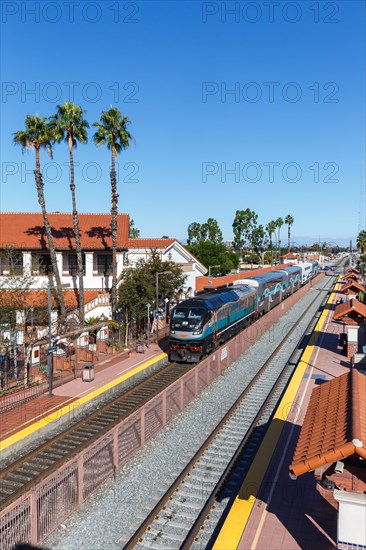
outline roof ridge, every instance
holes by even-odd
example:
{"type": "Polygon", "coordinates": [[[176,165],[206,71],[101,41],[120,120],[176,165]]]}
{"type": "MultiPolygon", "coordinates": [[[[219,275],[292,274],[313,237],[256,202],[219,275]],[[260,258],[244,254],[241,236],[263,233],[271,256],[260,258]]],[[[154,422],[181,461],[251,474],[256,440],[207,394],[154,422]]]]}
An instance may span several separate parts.
{"type": "Polygon", "coordinates": [[[364,376],[353,367],[351,371],[350,382],[350,394],[352,402],[351,403],[351,412],[352,416],[351,421],[351,426],[352,434],[351,432],[352,442],[355,447],[355,452],[357,452],[357,448],[363,447],[360,418],[360,413],[361,409],[358,380],[358,376],[364,376]]]}
{"type": "MultiPolygon", "coordinates": [[[[29,211],[23,212],[13,212],[9,211],[7,212],[0,212],[0,214],[21,215],[27,214],[30,215],[38,215],[42,216],[42,212],[33,212],[29,211]]],[[[109,212],[78,212],[78,215],[111,215],[111,213],[109,212]]],[[[47,214],[58,215],[68,215],[72,216],[72,212],[49,211],[48,211],[47,210],[47,214]]],[[[129,213],[125,212],[119,212],[118,215],[128,215],[129,217],[129,213]]]]}

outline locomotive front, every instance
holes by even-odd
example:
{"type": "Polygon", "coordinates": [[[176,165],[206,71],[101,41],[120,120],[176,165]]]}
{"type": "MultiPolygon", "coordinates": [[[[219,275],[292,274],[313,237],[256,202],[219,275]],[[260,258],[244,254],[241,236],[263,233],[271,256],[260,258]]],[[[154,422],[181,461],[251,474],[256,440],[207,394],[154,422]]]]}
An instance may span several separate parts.
{"type": "Polygon", "coordinates": [[[170,361],[176,361],[197,362],[205,355],[208,326],[211,316],[210,311],[198,300],[188,300],[178,305],[172,310],[170,324],[169,357],[170,361]]]}

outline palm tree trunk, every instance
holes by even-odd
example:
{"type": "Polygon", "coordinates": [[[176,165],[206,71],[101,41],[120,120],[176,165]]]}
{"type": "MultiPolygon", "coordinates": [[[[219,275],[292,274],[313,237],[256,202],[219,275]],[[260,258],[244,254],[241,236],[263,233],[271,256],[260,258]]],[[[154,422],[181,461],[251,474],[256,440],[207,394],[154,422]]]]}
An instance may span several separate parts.
{"type": "Polygon", "coordinates": [[[276,231],[274,231],[275,245],[275,257],[277,258],[278,242],[276,231]]]}
{"type": "Polygon", "coordinates": [[[77,264],[79,280],[79,311],[80,323],[83,324],[84,320],[84,291],[83,278],[84,274],[82,258],[82,254],[80,238],[80,231],[79,226],[78,213],[76,207],[75,187],[74,176],[74,169],[73,152],[72,139],[69,137],[70,170],[70,188],[72,196],[72,206],[73,210],[72,214],[74,229],[76,245],[77,264]]]}
{"type": "Polygon", "coordinates": [[[290,253],[290,224],[288,224],[288,253],[290,253]]]}
{"type": "Polygon", "coordinates": [[[110,176],[111,182],[111,223],[112,245],[112,282],[111,297],[112,315],[112,319],[115,319],[117,302],[117,256],[116,256],[118,224],[117,220],[118,206],[118,201],[117,186],[115,166],[116,150],[112,145],[112,160],[110,176]]]}
{"type": "Polygon", "coordinates": [[[272,235],[270,232],[270,243],[271,259],[271,267],[273,264],[273,248],[272,235]]]}
{"type": "Polygon", "coordinates": [[[40,169],[39,149],[36,149],[36,162],[35,177],[38,200],[40,205],[46,234],[47,238],[53,272],[55,277],[57,290],[56,289],[58,306],[60,311],[61,322],[65,321],[66,313],[60,275],[59,272],[57,262],[57,258],[54,244],[51,227],[47,214],[45,203],[43,178],[40,169]]]}

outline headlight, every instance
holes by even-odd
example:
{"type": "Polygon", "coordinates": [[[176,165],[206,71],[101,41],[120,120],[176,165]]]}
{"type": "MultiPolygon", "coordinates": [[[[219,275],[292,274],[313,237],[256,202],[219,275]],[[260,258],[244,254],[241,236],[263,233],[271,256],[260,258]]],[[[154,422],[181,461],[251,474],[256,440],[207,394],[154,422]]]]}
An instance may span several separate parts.
{"type": "Polygon", "coordinates": [[[202,327],[201,329],[194,331],[193,330],[193,335],[197,335],[202,334],[202,327]]]}
{"type": "Polygon", "coordinates": [[[172,330],[171,328],[170,332],[171,334],[175,334],[175,330],[172,330]]]}

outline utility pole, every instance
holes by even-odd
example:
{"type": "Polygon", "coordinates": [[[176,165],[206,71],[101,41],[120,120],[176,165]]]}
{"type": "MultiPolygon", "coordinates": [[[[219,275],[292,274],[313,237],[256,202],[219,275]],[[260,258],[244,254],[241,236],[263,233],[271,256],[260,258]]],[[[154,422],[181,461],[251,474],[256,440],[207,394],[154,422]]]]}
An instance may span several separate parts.
{"type": "Polygon", "coordinates": [[[350,240],[350,253],[349,266],[351,267],[353,262],[352,261],[352,240],[350,240]]]}

